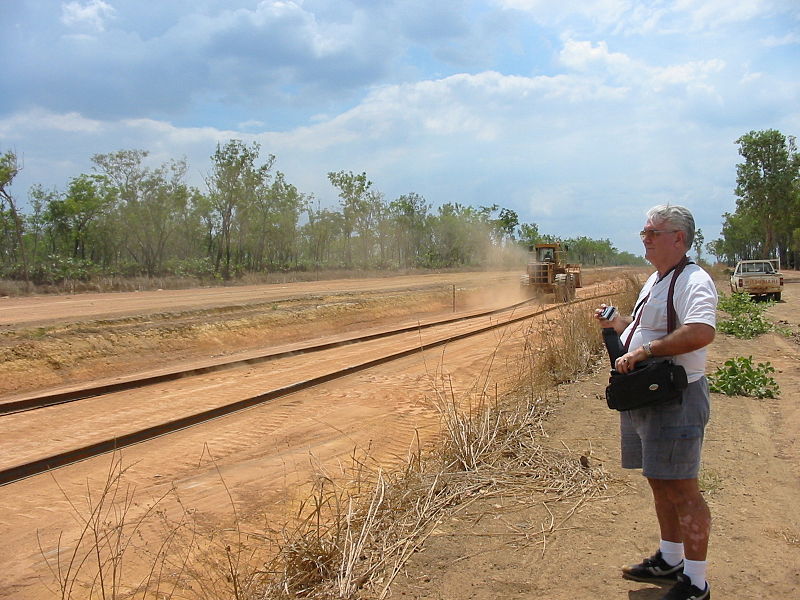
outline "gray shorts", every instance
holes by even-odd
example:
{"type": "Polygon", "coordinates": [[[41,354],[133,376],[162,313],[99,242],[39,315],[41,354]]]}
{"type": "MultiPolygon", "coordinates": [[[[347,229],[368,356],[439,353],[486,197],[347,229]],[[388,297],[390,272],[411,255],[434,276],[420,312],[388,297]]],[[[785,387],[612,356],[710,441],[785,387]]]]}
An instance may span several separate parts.
{"type": "Polygon", "coordinates": [[[704,429],[709,419],[710,408],[707,378],[703,377],[697,381],[690,383],[684,392],[682,404],[674,403],[620,412],[621,454],[623,468],[634,469],[642,468],[642,474],[649,479],[697,479],[699,472],[704,429]]]}

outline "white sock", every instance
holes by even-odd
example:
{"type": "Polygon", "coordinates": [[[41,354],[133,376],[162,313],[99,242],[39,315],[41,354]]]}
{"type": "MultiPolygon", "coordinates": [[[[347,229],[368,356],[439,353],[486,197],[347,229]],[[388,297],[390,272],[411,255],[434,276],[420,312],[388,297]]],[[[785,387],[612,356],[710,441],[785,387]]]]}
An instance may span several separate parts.
{"type": "Polygon", "coordinates": [[[685,559],[684,562],[684,575],[690,578],[693,585],[702,591],[706,589],[706,578],[705,580],[707,561],[696,561],[685,559]]]}
{"type": "Polygon", "coordinates": [[[673,542],[661,539],[660,542],[660,549],[662,557],[667,564],[671,566],[675,566],[679,564],[684,557],[684,546],[682,542],[678,543],[673,542]]]}

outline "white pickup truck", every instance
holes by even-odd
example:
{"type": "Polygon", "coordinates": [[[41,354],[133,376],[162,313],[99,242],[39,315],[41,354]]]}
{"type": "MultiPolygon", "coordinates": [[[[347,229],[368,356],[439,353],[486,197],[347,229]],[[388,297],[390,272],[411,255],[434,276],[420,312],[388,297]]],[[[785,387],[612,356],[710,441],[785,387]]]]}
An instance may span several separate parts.
{"type": "Polygon", "coordinates": [[[785,278],[779,271],[779,259],[763,259],[761,260],[744,260],[739,262],[730,279],[731,293],[747,293],[753,296],[761,296],[778,301],[780,300],[785,278]]]}

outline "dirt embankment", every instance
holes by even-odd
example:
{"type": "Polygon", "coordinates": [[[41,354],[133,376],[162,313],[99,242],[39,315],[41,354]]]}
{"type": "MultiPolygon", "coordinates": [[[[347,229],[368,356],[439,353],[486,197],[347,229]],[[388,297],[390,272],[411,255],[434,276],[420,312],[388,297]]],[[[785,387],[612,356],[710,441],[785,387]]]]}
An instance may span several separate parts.
{"type": "Polygon", "coordinates": [[[487,303],[486,282],[493,282],[504,292],[492,300],[499,306],[516,292],[515,278],[501,274],[463,274],[462,279],[450,274],[442,282],[429,280],[429,276],[352,282],[322,282],[317,285],[229,288],[193,291],[186,290],[120,294],[4,299],[0,308],[0,396],[141,372],[168,363],[178,365],[291,342],[320,338],[353,329],[364,329],[401,321],[411,322],[455,308],[462,310],[487,303]]]}

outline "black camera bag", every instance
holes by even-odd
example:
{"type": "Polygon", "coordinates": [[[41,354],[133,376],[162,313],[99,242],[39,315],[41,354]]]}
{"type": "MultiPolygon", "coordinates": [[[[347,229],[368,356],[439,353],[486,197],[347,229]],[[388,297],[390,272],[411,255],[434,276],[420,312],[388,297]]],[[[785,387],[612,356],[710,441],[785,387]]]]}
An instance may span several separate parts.
{"type": "Polygon", "coordinates": [[[621,411],[625,411],[643,407],[682,400],[682,395],[688,384],[686,372],[683,366],[675,364],[671,361],[644,362],[626,375],[612,369],[609,384],[606,389],[606,398],[609,408],[621,411]]]}

